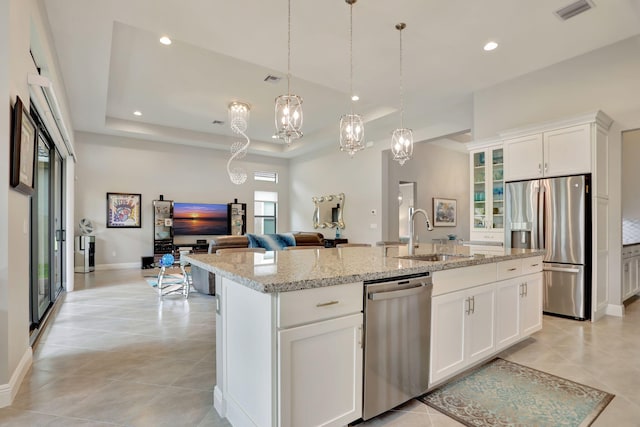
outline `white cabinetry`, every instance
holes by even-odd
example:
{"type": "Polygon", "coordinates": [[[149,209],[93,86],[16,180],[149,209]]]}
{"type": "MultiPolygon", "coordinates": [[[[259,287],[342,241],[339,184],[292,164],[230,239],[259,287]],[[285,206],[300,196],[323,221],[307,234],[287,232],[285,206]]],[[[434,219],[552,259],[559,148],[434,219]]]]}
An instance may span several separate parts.
{"type": "Polygon", "coordinates": [[[282,293],[278,298],[280,326],[278,333],[278,353],[279,427],[314,426],[344,426],[362,416],[362,370],[363,353],[362,330],[363,326],[362,303],[363,287],[361,283],[282,293]]]}
{"type": "Polygon", "coordinates": [[[542,328],[542,273],[537,273],[500,282],[496,285],[496,306],[497,310],[496,321],[496,350],[502,350],[522,338],[528,336],[542,328]]]}
{"type": "Polygon", "coordinates": [[[544,177],[570,175],[592,172],[591,157],[591,124],[583,124],[504,140],[505,158],[505,180],[511,181],[544,177]]]}
{"type": "Polygon", "coordinates": [[[622,297],[623,301],[638,293],[640,290],[640,245],[631,245],[623,248],[622,253],[622,297]]]}
{"type": "Polygon", "coordinates": [[[362,313],[278,331],[279,353],[278,364],[280,391],[280,427],[310,426],[342,426],[361,417],[362,407],[362,313]]]}
{"type": "Polygon", "coordinates": [[[541,329],[542,325],[542,257],[531,257],[490,264],[471,267],[434,272],[434,295],[432,305],[430,387],[494,355],[499,351],[541,329]]]}
{"type": "Polygon", "coordinates": [[[455,292],[432,298],[432,304],[431,371],[430,382],[435,382],[458,371],[493,352],[495,346],[493,325],[495,300],[493,285],[486,285],[463,291],[455,292]]]}
{"type": "Polygon", "coordinates": [[[216,318],[216,354],[218,370],[214,400],[216,410],[234,426],[278,427],[283,426],[343,426],[362,417],[362,370],[363,282],[281,293],[261,293],[225,278],[216,277],[216,297],[220,299],[219,314],[216,318]]]}
{"type": "Polygon", "coordinates": [[[471,201],[472,211],[470,216],[471,220],[470,228],[472,241],[502,242],[504,238],[504,160],[502,143],[471,151],[470,155],[471,201]]]}

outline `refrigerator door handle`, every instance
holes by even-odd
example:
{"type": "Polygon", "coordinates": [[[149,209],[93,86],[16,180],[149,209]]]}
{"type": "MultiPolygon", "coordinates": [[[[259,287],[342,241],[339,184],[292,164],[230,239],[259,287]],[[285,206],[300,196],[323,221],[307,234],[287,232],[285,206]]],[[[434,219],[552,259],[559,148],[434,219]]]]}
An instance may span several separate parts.
{"type": "Polygon", "coordinates": [[[578,268],[570,268],[552,267],[543,267],[543,271],[566,272],[564,273],[572,273],[576,274],[581,272],[578,268]]]}
{"type": "Polygon", "coordinates": [[[537,228],[537,245],[534,249],[541,249],[545,248],[545,214],[544,210],[545,206],[545,189],[542,184],[538,188],[538,194],[537,201],[538,205],[537,228]]]}

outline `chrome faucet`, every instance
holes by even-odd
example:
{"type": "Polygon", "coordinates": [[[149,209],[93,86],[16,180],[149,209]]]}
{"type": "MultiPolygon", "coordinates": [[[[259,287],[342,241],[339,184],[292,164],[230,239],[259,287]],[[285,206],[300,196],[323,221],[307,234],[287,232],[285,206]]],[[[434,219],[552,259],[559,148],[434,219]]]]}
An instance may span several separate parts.
{"type": "Polygon", "coordinates": [[[415,252],[414,242],[415,236],[414,226],[415,218],[416,213],[422,213],[425,218],[428,232],[433,230],[433,229],[426,211],[422,209],[415,209],[411,206],[409,209],[408,221],[409,221],[408,227],[409,229],[409,235],[408,254],[412,256],[415,252]]]}

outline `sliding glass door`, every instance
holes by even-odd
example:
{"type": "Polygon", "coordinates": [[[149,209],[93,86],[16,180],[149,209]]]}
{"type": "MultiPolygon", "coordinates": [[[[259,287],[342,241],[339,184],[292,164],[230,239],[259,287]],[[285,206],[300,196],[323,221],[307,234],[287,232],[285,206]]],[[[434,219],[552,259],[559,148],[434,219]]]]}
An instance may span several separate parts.
{"type": "Polygon", "coordinates": [[[35,191],[32,201],[32,238],[35,243],[32,247],[32,310],[32,320],[37,326],[43,317],[52,302],[51,271],[52,239],[50,215],[51,210],[51,176],[50,147],[42,132],[38,132],[38,138],[36,168],[36,180],[35,191]]]}
{"type": "Polygon", "coordinates": [[[63,279],[65,232],[63,226],[63,203],[64,199],[63,184],[63,159],[36,114],[35,120],[39,125],[35,174],[35,191],[32,197],[31,208],[31,280],[30,306],[31,330],[37,330],[56,298],[63,288],[63,279]]]}

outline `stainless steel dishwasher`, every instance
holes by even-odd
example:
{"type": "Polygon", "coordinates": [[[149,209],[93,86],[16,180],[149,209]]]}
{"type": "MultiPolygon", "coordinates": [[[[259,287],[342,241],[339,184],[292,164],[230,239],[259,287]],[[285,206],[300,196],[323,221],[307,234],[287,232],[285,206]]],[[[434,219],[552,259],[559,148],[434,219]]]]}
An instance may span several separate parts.
{"type": "Polygon", "coordinates": [[[405,276],[373,281],[365,281],[364,304],[364,314],[365,332],[364,357],[363,420],[369,419],[426,392],[428,387],[432,281],[429,272],[417,275],[405,276]]]}

